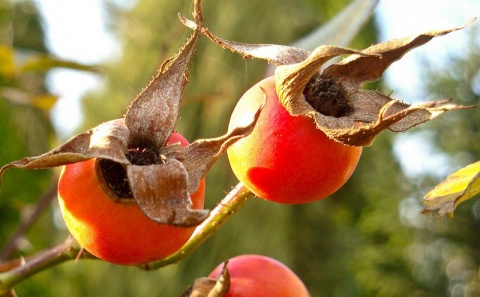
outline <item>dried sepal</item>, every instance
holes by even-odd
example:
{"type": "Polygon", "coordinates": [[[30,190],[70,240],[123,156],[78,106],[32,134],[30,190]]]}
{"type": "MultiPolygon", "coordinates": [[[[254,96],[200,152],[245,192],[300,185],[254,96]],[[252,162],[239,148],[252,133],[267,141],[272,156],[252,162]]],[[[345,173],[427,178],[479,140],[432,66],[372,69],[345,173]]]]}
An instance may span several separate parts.
{"type": "Polygon", "coordinates": [[[0,176],[10,167],[37,169],[55,167],[96,158],[96,173],[105,193],[116,202],[136,202],[146,216],[159,223],[185,227],[197,226],[209,215],[209,210],[193,210],[190,195],[196,192],[206,173],[227,147],[240,138],[249,134],[256,122],[256,117],[248,126],[235,129],[224,136],[208,140],[197,140],[187,147],[183,147],[178,143],[166,145],[167,141],[171,136],[178,118],[180,102],[187,82],[188,70],[203,27],[203,16],[201,8],[201,0],[194,0],[194,19],[198,27],[177,54],[162,65],[154,78],[148,85],[131,103],[124,118],[111,121],[100,125],[93,129],[74,137],[56,149],[40,156],[22,159],[6,165],[0,169],[0,176]]]}
{"type": "MultiPolygon", "coordinates": [[[[239,54],[245,58],[259,58],[278,66],[275,71],[276,91],[283,106],[294,116],[306,116],[313,119],[318,129],[322,130],[332,139],[349,145],[360,146],[368,146],[380,132],[386,129],[396,132],[401,132],[432,119],[447,111],[469,108],[446,101],[430,102],[413,105],[393,99],[388,96],[375,91],[362,90],[362,86],[367,82],[378,80],[387,68],[409,51],[428,42],[432,39],[462,29],[475,20],[472,20],[463,26],[446,30],[434,31],[409,37],[391,40],[371,46],[361,51],[357,51],[330,46],[321,46],[311,53],[304,50],[282,45],[246,44],[226,40],[215,35],[204,27],[201,32],[219,45],[239,54]],[[340,62],[321,68],[331,59],[342,54],[350,54],[340,62]]],[[[185,25],[193,29],[197,26],[191,21],[183,20],[185,25]]]]}
{"type": "Polygon", "coordinates": [[[369,82],[378,80],[389,66],[394,62],[402,58],[407,52],[428,42],[434,38],[448,34],[452,32],[460,30],[472,23],[476,19],[470,19],[465,25],[449,29],[443,30],[432,31],[416,35],[391,40],[370,46],[362,51],[362,53],[369,54],[377,54],[372,56],[364,55],[353,55],[344,59],[340,62],[325,69],[323,73],[326,77],[339,78],[343,77],[347,80],[361,84],[365,82],[369,82]]]}
{"type": "MultiPolygon", "coordinates": [[[[427,42],[434,37],[443,35],[462,28],[461,27],[448,30],[430,32],[416,36],[384,42],[370,47],[362,51],[362,54],[354,54],[335,64],[329,66],[318,74],[302,73],[306,61],[297,65],[287,65],[278,67],[275,74],[279,98],[290,113],[297,115],[302,114],[314,119],[317,127],[333,139],[349,145],[364,146],[369,145],[378,134],[386,128],[396,132],[404,131],[419,124],[432,119],[446,111],[464,108],[444,101],[423,103],[413,106],[388,97],[378,92],[361,90],[361,86],[365,83],[379,79],[388,66],[402,57],[406,52],[427,42]],[[306,100],[303,89],[299,89],[298,84],[301,80],[288,80],[284,78],[301,72],[304,80],[313,78],[321,83],[330,82],[335,88],[329,86],[321,91],[327,93],[337,92],[337,97],[346,100],[347,111],[339,116],[328,113],[321,113],[306,100]],[[357,125],[358,121],[366,124],[361,126],[357,125]]],[[[319,104],[325,103],[320,100],[319,104]]]]}
{"type": "Polygon", "coordinates": [[[230,275],[227,267],[228,261],[224,261],[222,271],[220,277],[217,279],[206,277],[197,278],[192,286],[185,291],[182,295],[182,297],[221,297],[226,296],[230,288],[230,275]]]}
{"type": "MultiPolygon", "coordinates": [[[[214,42],[222,47],[230,50],[241,55],[244,59],[253,58],[262,59],[274,65],[282,65],[298,63],[306,59],[311,54],[307,51],[299,48],[289,46],[272,44],[251,44],[241,43],[224,39],[215,35],[206,28],[202,26],[201,32],[214,42]]],[[[179,17],[183,24],[193,30],[198,30],[199,27],[197,23],[187,19],[180,15],[179,17]]]]}
{"type": "MultiPolygon", "coordinates": [[[[308,59],[301,63],[295,64],[278,66],[275,72],[276,91],[283,106],[294,116],[303,115],[313,119],[317,127],[333,139],[348,145],[361,146],[368,146],[381,131],[389,129],[395,132],[401,132],[434,118],[445,111],[466,108],[445,101],[431,102],[413,105],[398,101],[376,91],[362,90],[360,87],[363,82],[358,79],[365,73],[359,70],[360,75],[356,76],[355,68],[351,69],[348,63],[343,65],[351,70],[352,76],[332,76],[331,66],[343,71],[339,64],[333,64],[321,72],[317,72],[321,62],[325,62],[331,58],[327,50],[321,51],[326,46],[322,46],[312,53],[308,59]],[[309,95],[305,93],[308,84],[312,85],[309,95]],[[316,72],[308,67],[313,64],[318,67],[316,72]],[[324,75],[326,71],[330,75],[324,75]],[[359,122],[364,123],[360,127],[359,122]]],[[[372,56],[354,55],[357,59],[376,59],[383,62],[378,64],[383,74],[386,63],[380,53],[371,52],[372,56]]],[[[398,51],[396,55],[390,55],[390,57],[398,58],[398,51]]],[[[365,67],[361,63],[359,67],[365,67]]],[[[413,43],[408,43],[413,47],[413,43]]]]}
{"type": "Polygon", "coordinates": [[[162,147],[160,154],[160,159],[165,160],[171,159],[175,159],[182,162],[184,161],[186,157],[185,154],[185,150],[181,145],[180,143],[175,143],[162,147]]]}
{"type": "Polygon", "coordinates": [[[248,125],[234,128],[226,134],[218,138],[204,139],[198,140],[190,144],[185,150],[186,157],[183,163],[188,172],[189,180],[189,192],[192,193],[196,191],[199,185],[201,179],[211,167],[220,157],[225,152],[228,147],[238,140],[250,134],[252,131],[257,121],[263,106],[262,104],[257,110],[252,121],[248,125]]]}
{"type": "Polygon", "coordinates": [[[182,163],[174,159],[170,159],[164,164],[160,164],[144,166],[138,166],[132,165],[127,167],[127,174],[130,185],[132,185],[132,193],[140,208],[149,218],[160,223],[184,227],[192,227],[201,223],[209,214],[209,210],[193,210],[190,208],[192,204],[187,187],[187,181],[188,175],[186,170],[182,163]]]}
{"type": "Polygon", "coordinates": [[[128,164],[129,162],[125,155],[129,137],[129,132],[123,123],[123,119],[117,119],[102,124],[70,139],[58,147],[44,154],[33,157],[27,157],[7,164],[0,169],[0,178],[6,170],[10,168],[42,169],[51,168],[72,163],[84,161],[93,158],[101,158],[108,159],[121,164],[128,164]]]}
{"type": "Polygon", "coordinates": [[[386,129],[396,132],[401,132],[420,124],[433,119],[443,113],[447,111],[470,108],[456,105],[446,101],[438,101],[412,105],[400,102],[392,99],[380,109],[377,120],[359,127],[355,127],[355,123],[352,121],[350,128],[340,129],[337,121],[333,122],[334,128],[330,129],[328,127],[332,121],[330,117],[323,116],[317,112],[315,115],[315,120],[317,126],[321,126],[323,131],[333,139],[346,144],[358,146],[366,146],[370,145],[378,134],[386,129]],[[393,113],[392,110],[397,109],[402,106],[405,108],[393,113]]]}
{"type": "Polygon", "coordinates": [[[178,118],[180,104],[184,89],[188,81],[188,69],[197,45],[201,30],[203,18],[201,11],[201,1],[196,1],[195,6],[194,15],[199,26],[181,49],[178,54],[165,62],[160,68],[157,74],[143,91],[133,100],[128,109],[125,116],[125,122],[132,135],[131,143],[135,144],[142,143],[146,141],[152,142],[158,147],[162,147],[174,129],[176,123],[178,118]]]}
{"type": "Polygon", "coordinates": [[[305,114],[305,110],[313,110],[313,108],[306,100],[287,100],[291,98],[296,98],[300,93],[303,97],[303,92],[312,77],[320,74],[320,69],[325,63],[333,58],[346,54],[357,54],[362,55],[362,53],[358,51],[350,49],[333,46],[324,45],[317,48],[303,61],[295,64],[285,65],[279,65],[275,71],[275,76],[276,82],[283,82],[281,83],[276,83],[276,92],[281,102],[291,114],[295,116],[305,114]]]}

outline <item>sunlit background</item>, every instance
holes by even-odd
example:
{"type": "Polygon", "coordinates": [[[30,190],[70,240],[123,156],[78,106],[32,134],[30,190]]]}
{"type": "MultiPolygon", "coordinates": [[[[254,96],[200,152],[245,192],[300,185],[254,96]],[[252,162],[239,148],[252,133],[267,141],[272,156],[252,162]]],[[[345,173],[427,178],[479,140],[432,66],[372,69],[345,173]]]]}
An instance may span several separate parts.
{"type": "MultiPolygon", "coordinates": [[[[74,1],[36,0],[35,2],[43,16],[47,35],[47,43],[53,53],[62,58],[71,59],[84,63],[91,64],[114,60],[120,55],[121,48],[114,36],[110,33],[108,15],[105,11],[105,2],[94,0],[74,1]]],[[[410,0],[405,1],[381,0],[375,12],[375,18],[378,24],[380,42],[428,31],[460,26],[480,14],[480,1],[472,0],[424,0],[420,1],[410,0]]],[[[422,78],[418,68],[421,61],[431,63],[436,66],[443,66],[446,56],[459,54],[466,50],[468,30],[464,30],[431,42],[409,53],[398,63],[393,64],[385,74],[385,79],[397,98],[410,102],[429,100],[422,84],[422,78]]],[[[81,121],[82,116],[79,101],[85,91],[99,87],[102,82],[102,77],[69,70],[54,70],[48,77],[51,91],[61,96],[53,112],[56,127],[61,135],[68,137],[81,121]]],[[[417,137],[409,136],[397,142],[397,154],[409,175],[419,174],[425,169],[443,174],[450,169],[440,172],[436,168],[446,165],[446,159],[417,137]],[[429,158],[429,162],[421,161],[429,158]],[[429,169],[429,163],[434,167],[429,169]]],[[[125,9],[129,9],[135,4],[133,0],[117,0],[112,2],[125,9]]]]}
{"type": "MultiPolygon", "coordinates": [[[[402,134],[382,133],[372,146],[364,149],[358,168],[347,184],[332,197],[309,205],[276,205],[257,199],[252,200],[196,252],[178,264],[152,272],[95,261],[72,261],[47,270],[22,283],[17,289],[18,296],[177,296],[195,278],[206,274],[222,260],[241,253],[260,253],[279,259],[298,273],[315,296],[471,297],[480,296],[480,233],[480,203],[474,199],[460,206],[452,220],[420,215],[422,196],[452,171],[480,159],[480,114],[477,110],[457,111],[402,134]]],[[[0,132],[3,136],[0,160],[2,165],[25,155],[38,154],[79,132],[122,114],[125,106],[145,85],[162,61],[174,53],[190,33],[178,22],[177,13],[191,14],[191,0],[32,0],[41,15],[47,49],[55,56],[87,65],[101,65],[101,73],[56,68],[46,73],[46,91],[60,96],[52,109],[40,109],[0,97],[0,132]]],[[[372,86],[403,101],[416,102],[450,98],[458,104],[480,104],[480,29],[478,20],[466,29],[437,38],[407,54],[387,71],[382,81],[372,86]]],[[[194,61],[178,128],[189,139],[218,136],[225,131],[228,118],[237,98],[265,74],[265,63],[256,61],[246,61],[205,41],[200,47],[194,61]]],[[[329,20],[351,1],[307,0],[289,1],[203,0],[206,22],[211,30],[223,37],[243,42],[292,43],[329,20]]],[[[373,17],[352,43],[353,48],[363,48],[377,42],[429,31],[461,26],[474,17],[480,17],[480,0],[380,0],[373,17]]],[[[38,207],[37,200],[53,184],[51,171],[10,170],[4,175],[0,194],[0,243],[8,242],[20,221],[38,207]]],[[[11,253],[11,257],[23,257],[57,244],[67,235],[56,204],[52,203],[11,253]]],[[[226,158],[222,158],[207,176],[207,208],[212,208],[237,181],[231,172],[226,158]]],[[[2,10],[24,1],[0,0],[2,10]]],[[[5,251],[0,250],[0,264],[5,251]]]]}

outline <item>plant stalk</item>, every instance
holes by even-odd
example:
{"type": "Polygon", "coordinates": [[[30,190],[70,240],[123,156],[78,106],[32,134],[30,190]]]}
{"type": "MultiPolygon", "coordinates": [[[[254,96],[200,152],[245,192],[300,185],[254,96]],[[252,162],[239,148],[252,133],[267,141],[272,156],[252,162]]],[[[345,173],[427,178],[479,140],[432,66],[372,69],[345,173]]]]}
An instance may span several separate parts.
{"type": "Polygon", "coordinates": [[[188,241],[180,250],[168,257],[158,261],[152,262],[139,267],[146,270],[154,270],[172,264],[176,263],[185,258],[189,255],[219,229],[221,225],[227,221],[235,213],[254,195],[240,183],[238,183],[218,204],[211,212],[208,218],[199,225],[188,241]]]}
{"type": "Polygon", "coordinates": [[[63,243],[25,259],[21,259],[16,265],[12,265],[10,270],[0,273],[0,296],[9,293],[14,287],[14,286],[27,279],[31,276],[37,273],[71,259],[75,259],[82,253],[82,249],[78,247],[75,240],[71,237],[68,237],[63,243]]]}
{"type": "MultiPolygon", "coordinates": [[[[13,292],[13,288],[18,284],[26,280],[37,273],[69,260],[86,258],[95,259],[95,257],[82,249],[70,235],[64,242],[47,250],[27,258],[8,262],[9,263],[0,263],[0,267],[8,267],[5,269],[0,269],[0,296],[7,296],[13,292]]],[[[190,239],[180,250],[168,257],[161,260],[138,266],[140,268],[147,270],[155,270],[168,265],[176,263],[185,258],[189,255],[219,229],[221,225],[227,221],[235,213],[254,195],[239,183],[225,196],[211,212],[208,218],[198,226],[190,239]]]]}

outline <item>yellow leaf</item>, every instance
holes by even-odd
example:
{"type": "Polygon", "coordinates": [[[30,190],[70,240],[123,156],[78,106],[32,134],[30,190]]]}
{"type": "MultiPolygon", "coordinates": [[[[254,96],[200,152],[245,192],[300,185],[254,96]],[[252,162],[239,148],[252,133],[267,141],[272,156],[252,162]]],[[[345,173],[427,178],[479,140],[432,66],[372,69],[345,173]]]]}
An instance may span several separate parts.
{"type": "Polygon", "coordinates": [[[0,77],[6,78],[8,79],[14,76],[15,69],[14,56],[14,52],[12,48],[7,46],[1,45],[0,46],[0,77]]]}
{"type": "Polygon", "coordinates": [[[425,195],[423,203],[426,206],[422,213],[427,214],[431,214],[438,210],[438,216],[442,217],[446,214],[452,216],[455,209],[460,203],[469,199],[480,193],[480,161],[477,161],[453,173],[425,195]]]}
{"type": "Polygon", "coordinates": [[[34,106],[46,111],[50,111],[50,110],[57,101],[58,100],[58,96],[50,94],[45,94],[43,95],[35,96],[32,101],[31,104],[34,106]]]}

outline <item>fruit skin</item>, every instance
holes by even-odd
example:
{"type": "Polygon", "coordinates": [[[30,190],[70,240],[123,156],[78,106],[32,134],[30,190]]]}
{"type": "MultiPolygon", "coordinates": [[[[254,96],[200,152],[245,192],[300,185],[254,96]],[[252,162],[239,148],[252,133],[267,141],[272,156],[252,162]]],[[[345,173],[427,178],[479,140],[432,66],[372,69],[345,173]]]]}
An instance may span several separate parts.
{"type": "MultiPolygon", "coordinates": [[[[179,249],[188,241],[195,228],[181,228],[157,223],[145,216],[136,203],[121,203],[115,202],[104,192],[95,172],[95,158],[86,161],[63,166],[59,181],[58,197],[61,211],[68,229],[74,238],[89,252],[99,258],[112,263],[126,265],[138,265],[165,258],[179,249]]],[[[194,209],[202,209],[204,202],[205,184],[203,179],[198,190],[191,197],[194,209]]],[[[173,132],[166,144],[180,142],[183,147],[189,144],[179,133],[173,132]]]]}
{"type": "Polygon", "coordinates": [[[227,152],[232,169],[237,178],[251,191],[258,196],[271,201],[289,204],[307,203],[319,200],[329,196],[339,189],[349,178],[355,169],[360,157],[362,148],[342,144],[329,139],[322,131],[317,129],[313,121],[309,118],[302,116],[291,116],[281,104],[276,93],[274,77],[269,77],[259,82],[246,92],[238,102],[231,116],[229,129],[250,122],[256,109],[266,100],[265,104],[253,132],[230,146],[227,152]]]}
{"type": "MultiPolygon", "coordinates": [[[[300,279],[295,273],[282,263],[274,259],[265,256],[248,254],[235,257],[229,260],[227,266],[230,276],[230,289],[224,297],[309,297],[308,290],[300,279]]],[[[222,271],[223,265],[222,263],[210,273],[209,277],[218,279],[222,271]]]]}

